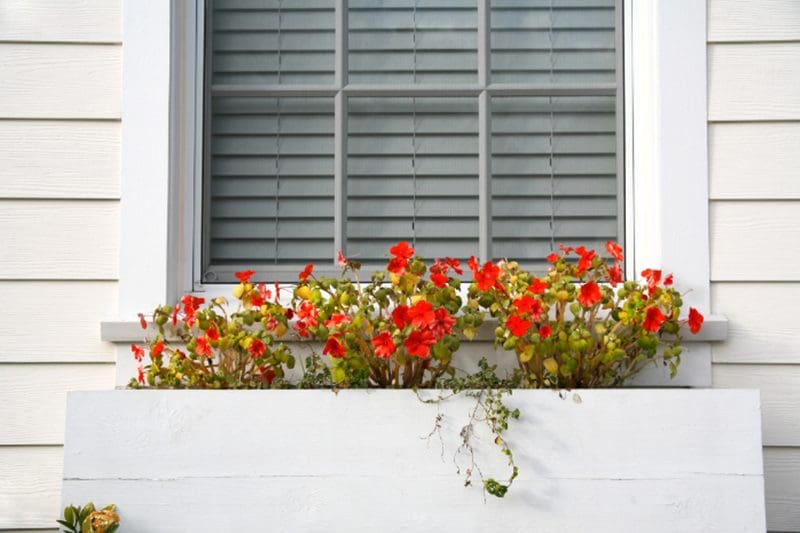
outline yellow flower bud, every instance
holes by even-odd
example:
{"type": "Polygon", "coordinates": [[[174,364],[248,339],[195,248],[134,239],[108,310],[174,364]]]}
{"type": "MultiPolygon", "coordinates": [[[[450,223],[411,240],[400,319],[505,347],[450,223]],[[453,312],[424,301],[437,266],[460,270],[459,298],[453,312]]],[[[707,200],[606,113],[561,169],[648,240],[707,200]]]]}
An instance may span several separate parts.
{"type": "Polygon", "coordinates": [[[241,299],[245,292],[245,286],[242,284],[238,284],[240,285],[235,286],[232,292],[233,296],[237,299],[241,299]]]}
{"type": "Polygon", "coordinates": [[[308,300],[311,296],[311,291],[308,286],[304,285],[299,287],[295,290],[295,295],[300,298],[304,300],[308,300]]]}

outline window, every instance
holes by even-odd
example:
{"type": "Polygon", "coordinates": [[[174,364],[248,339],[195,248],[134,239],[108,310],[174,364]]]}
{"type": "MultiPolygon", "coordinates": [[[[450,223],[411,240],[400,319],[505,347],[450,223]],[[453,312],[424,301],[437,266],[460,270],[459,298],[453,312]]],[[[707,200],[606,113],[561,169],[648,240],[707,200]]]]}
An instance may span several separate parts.
{"type": "Polygon", "coordinates": [[[206,0],[204,15],[204,121],[201,217],[197,258],[201,283],[232,282],[234,272],[250,266],[289,281],[307,261],[334,268],[337,248],[371,266],[384,262],[387,247],[401,239],[410,241],[422,256],[514,258],[535,269],[560,242],[595,245],[624,238],[624,152],[622,83],[622,14],[619,0],[206,0]]]}

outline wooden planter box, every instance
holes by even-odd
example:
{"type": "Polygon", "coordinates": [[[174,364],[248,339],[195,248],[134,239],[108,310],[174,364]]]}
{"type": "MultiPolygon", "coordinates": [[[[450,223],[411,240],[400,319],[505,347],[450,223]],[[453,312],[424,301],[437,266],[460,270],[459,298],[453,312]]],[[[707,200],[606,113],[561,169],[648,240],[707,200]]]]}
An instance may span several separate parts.
{"type": "MultiPolygon", "coordinates": [[[[63,495],[63,503],[115,503],[120,507],[124,533],[169,531],[406,532],[532,531],[543,532],[763,532],[765,528],[759,394],[755,391],[728,390],[624,390],[516,391],[505,403],[522,411],[521,419],[512,423],[507,435],[521,473],[505,499],[483,494],[477,473],[470,488],[463,483],[469,456],[454,455],[475,400],[462,394],[437,405],[424,404],[410,391],[134,391],[74,392],[68,398],[63,495]],[[441,429],[431,435],[439,414],[441,429]]],[[[480,424],[474,439],[477,463],[484,475],[504,479],[510,472],[488,433],[480,424]]]]}

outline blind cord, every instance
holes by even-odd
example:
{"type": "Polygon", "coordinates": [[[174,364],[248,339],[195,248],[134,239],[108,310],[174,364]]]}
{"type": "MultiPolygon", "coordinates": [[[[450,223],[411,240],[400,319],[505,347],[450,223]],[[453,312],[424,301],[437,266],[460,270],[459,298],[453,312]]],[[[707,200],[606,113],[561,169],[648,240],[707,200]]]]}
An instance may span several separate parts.
{"type": "MultiPolygon", "coordinates": [[[[278,265],[279,259],[279,239],[280,207],[280,165],[281,143],[281,97],[276,97],[276,139],[275,172],[276,187],[275,198],[275,213],[273,246],[274,248],[274,263],[278,265]]],[[[283,19],[282,6],[283,0],[279,0],[278,5],[278,70],[277,72],[278,84],[282,81],[282,30],[283,19]]]]}
{"type": "MultiPolygon", "coordinates": [[[[416,101],[416,97],[412,97],[412,158],[411,162],[412,172],[412,221],[411,225],[412,233],[412,246],[416,248],[416,236],[417,195],[416,152],[417,148],[416,141],[417,124],[416,101]]],[[[413,52],[413,83],[416,84],[417,78],[417,0],[414,0],[412,16],[413,26],[412,38],[413,52]]]]}
{"type": "MultiPolygon", "coordinates": [[[[549,160],[548,162],[550,174],[550,218],[549,222],[550,236],[550,250],[552,253],[555,249],[555,184],[554,161],[554,122],[553,95],[548,95],[549,115],[549,160]]],[[[548,30],[549,52],[549,69],[550,83],[554,83],[554,50],[553,31],[554,21],[553,0],[549,1],[549,26],[548,30]]]]}

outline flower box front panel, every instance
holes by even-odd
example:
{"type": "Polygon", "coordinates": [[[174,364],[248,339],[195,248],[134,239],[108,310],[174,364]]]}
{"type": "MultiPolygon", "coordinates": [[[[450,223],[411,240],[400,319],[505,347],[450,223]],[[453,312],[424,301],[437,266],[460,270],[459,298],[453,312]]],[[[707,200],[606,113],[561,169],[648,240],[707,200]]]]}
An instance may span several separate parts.
{"type": "MultiPolygon", "coordinates": [[[[516,391],[503,402],[522,413],[503,436],[512,448],[520,473],[504,499],[483,492],[480,474],[503,482],[511,472],[491,433],[477,420],[471,440],[475,463],[462,445],[461,431],[475,408],[475,399],[463,394],[436,404],[425,404],[411,391],[374,390],[306,391],[120,391],[72,393],[68,399],[63,495],[64,504],[90,501],[118,504],[126,532],[255,530],[259,531],[482,531],[494,529],[552,531],[756,532],[765,530],[759,399],[757,392],[729,390],[632,390],[516,391]],[[471,486],[464,486],[468,468],[472,468],[471,486]]],[[[439,392],[423,391],[423,398],[437,398],[439,392]]]]}

